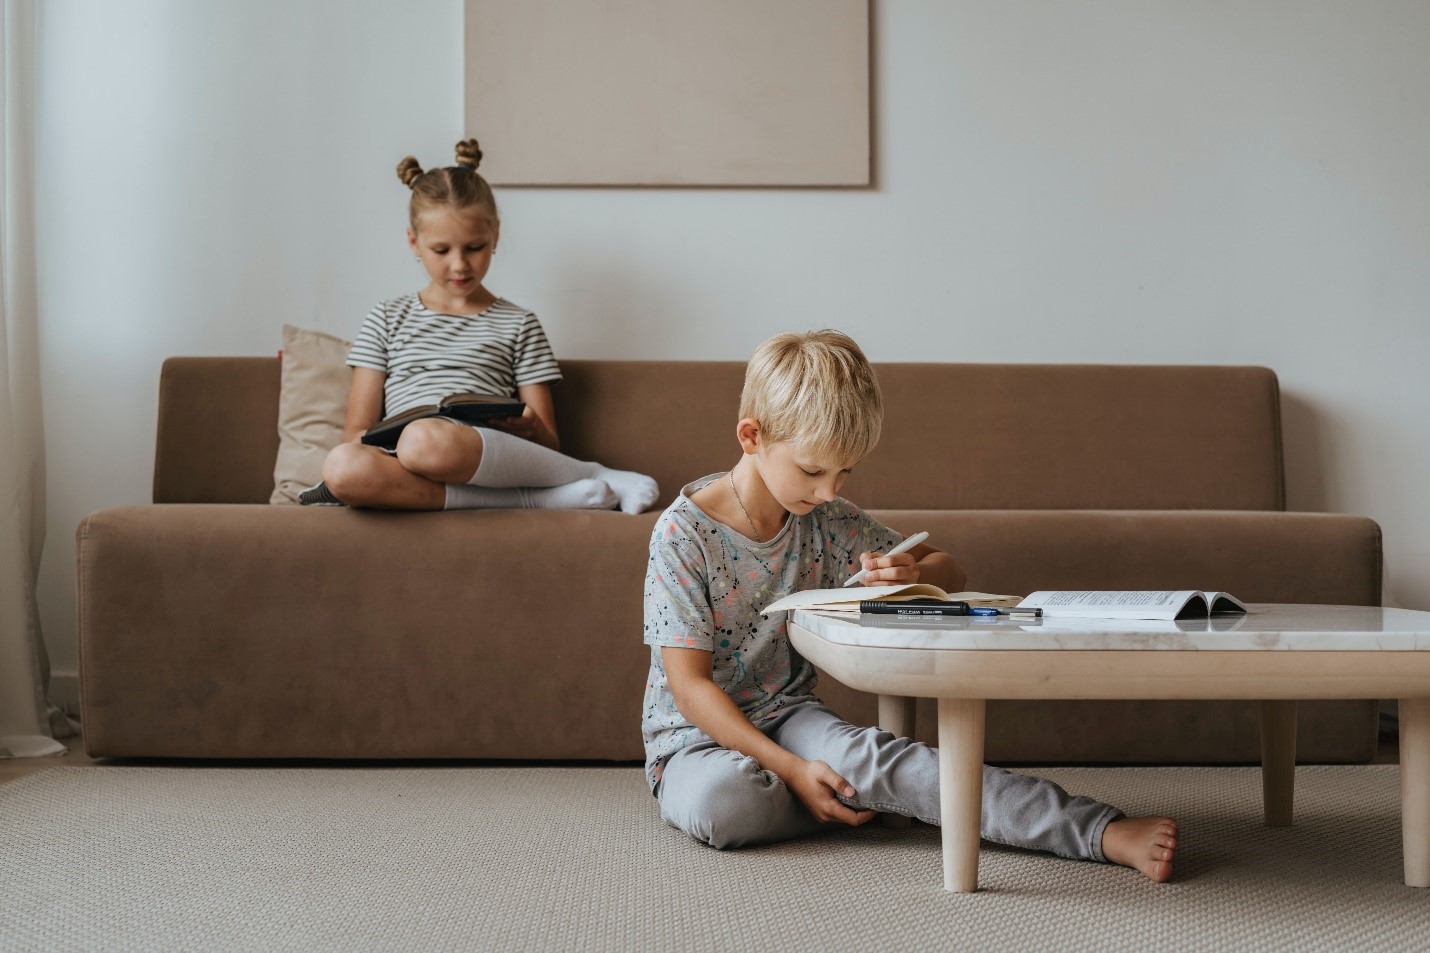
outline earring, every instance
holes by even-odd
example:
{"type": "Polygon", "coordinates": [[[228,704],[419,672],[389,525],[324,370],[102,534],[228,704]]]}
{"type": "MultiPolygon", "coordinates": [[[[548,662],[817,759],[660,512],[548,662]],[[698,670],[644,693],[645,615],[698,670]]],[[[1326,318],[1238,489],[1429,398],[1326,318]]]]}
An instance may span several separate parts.
{"type": "Polygon", "coordinates": [[[418,263],[421,263],[422,259],[420,257],[416,257],[415,256],[414,261],[418,263]]]}

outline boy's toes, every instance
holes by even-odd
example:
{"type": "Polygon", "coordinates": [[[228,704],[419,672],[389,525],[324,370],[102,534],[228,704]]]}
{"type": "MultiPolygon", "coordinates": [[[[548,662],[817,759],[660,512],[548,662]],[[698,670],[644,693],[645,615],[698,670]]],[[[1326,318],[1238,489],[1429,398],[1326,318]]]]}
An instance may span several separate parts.
{"type": "Polygon", "coordinates": [[[1107,825],[1104,830],[1102,849],[1107,860],[1138,870],[1154,882],[1165,882],[1171,878],[1176,845],[1176,823],[1168,818],[1142,817],[1138,818],[1122,818],[1107,825]]]}

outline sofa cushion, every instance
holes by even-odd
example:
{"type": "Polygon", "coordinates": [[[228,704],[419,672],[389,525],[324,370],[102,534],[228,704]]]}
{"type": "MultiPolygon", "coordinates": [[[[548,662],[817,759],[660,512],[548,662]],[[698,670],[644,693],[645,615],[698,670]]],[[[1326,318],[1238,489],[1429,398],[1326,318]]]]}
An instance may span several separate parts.
{"type": "Polygon", "coordinates": [[[279,448],[274,467],[274,487],[269,502],[276,504],[298,504],[297,493],[321,480],[322,465],[327,454],[340,440],[345,419],[352,372],[345,362],[352,342],[325,333],[284,325],[278,421],[279,448]]]}
{"type": "MultiPolygon", "coordinates": [[[[640,716],[651,650],[642,642],[642,591],[654,513],[631,516],[611,511],[481,510],[405,514],[333,507],[125,506],[93,514],[79,526],[78,615],[85,745],[95,757],[640,759],[640,716]]],[[[968,569],[970,588],[1020,594],[1036,588],[1201,588],[1230,590],[1248,601],[1376,605],[1380,592],[1380,533],[1373,521],[1351,516],[1278,512],[876,511],[873,515],[902,532],[925,530],[968,569]]],[[[1252,761],[1258,756],[1258,702],[997,702],[988,716],[987,758],[1030,763],[1252,761]]],[[[1376,750],[1373,702],[1304,702],[1297,754],[1304,761],[1366,761],[1376,750]]],[[[872,724],[876,699],[824,677],[818,694],[855,723],[872,724]]],[[[917,735],[931,741],[937,721],[925,711],[917,735]]]]}

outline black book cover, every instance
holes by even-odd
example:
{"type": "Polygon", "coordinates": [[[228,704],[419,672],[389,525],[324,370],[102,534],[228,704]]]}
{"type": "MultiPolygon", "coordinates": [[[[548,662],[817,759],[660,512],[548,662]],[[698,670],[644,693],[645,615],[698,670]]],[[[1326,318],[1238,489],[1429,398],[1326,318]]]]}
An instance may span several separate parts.
{"type": "Polygon", "coordinates": [[[516,399],[488,395],[458,394],[446,398],[438,404],[415,407],[396,415],[386,418],[367,430],[361,438],[362,443],[387,449],[395,448],[399,435],[406,426],[415,420],[437,416],[448,417],[470,423],[496,418],[521,416],[526,404],[516,399]]]}

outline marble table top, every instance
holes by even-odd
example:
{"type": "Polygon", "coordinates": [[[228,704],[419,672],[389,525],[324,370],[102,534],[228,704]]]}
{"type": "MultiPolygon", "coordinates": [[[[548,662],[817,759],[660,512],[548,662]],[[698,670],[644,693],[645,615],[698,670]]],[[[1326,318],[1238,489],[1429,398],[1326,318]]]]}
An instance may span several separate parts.
{"type": "Polygon", "coordinates": [[[1216,615],[1209,619],[1170,621],[1095,619],[1045,619],[1013,622],[1005,617],[960,617],[904,620],[889,616],[864,616],[796,610],[790,620],[832,643],[908,649],[1247,651],[1430,651],[1430,612],[1392,608],[1282,604],[1249,604],[1247,615],[1216,615]]]}

